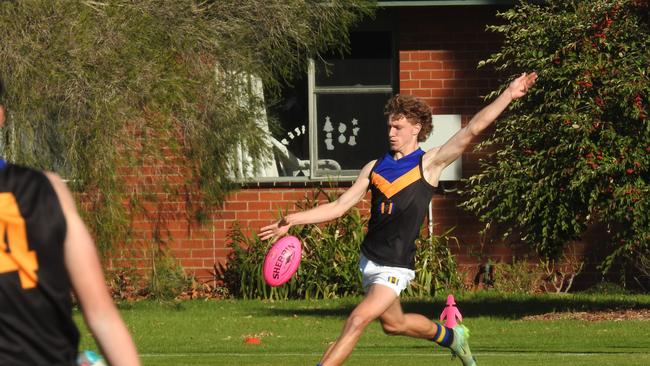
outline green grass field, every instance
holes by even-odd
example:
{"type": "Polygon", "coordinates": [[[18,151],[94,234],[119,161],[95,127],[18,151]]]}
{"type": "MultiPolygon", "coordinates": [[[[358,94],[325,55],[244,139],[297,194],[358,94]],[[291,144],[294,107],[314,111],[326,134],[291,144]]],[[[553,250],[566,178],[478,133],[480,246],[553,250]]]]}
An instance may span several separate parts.
{"type": "MultiPolygon", "coordinates": [[[[270,302],[229,300],[217,301],[191,301],[169,304],[148,301],[121,305],[121,312],[131,331],[145,365],[315,365],[328,343],[337,337],[346,317],[359,299],[353,298],[340,300],[270,302]],[[244,337],[254,335],[262,339],[259,345],[245,344],[244,337]]],[[[458,305],[472,334],[470,343],[480,365],[640,365],[650,365],[650,320],[596,321],[572,320],[523,320],[524,316],[567,311],[594,311],[612,309],[650,309],[650,295],[638,296],[516,296],[502,297],[486,294],[457,297],[458,305]]],[[[347,364],[352,365],[461,365],[459,360],[451,361],[449,351],[430,342],[402,337],[391,337],[384,335],[378,323],[373,323],[367,330],[347,364]]],[[[444,298],[404,300],[405,311],[438,316],[444,305],[444,298]]],[[[86,328],[82,326],[82,349],[97,349],[86,328]]]]}

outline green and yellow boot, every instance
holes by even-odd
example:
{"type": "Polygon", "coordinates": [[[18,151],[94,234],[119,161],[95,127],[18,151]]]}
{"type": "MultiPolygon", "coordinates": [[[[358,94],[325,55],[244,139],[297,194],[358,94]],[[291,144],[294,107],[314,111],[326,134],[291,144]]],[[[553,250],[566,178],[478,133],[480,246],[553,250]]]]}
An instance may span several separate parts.
{"type": "Polygon", "coordinates": [[[449,348],[451,349],[452,353],[452,357],[458,357],[462,360],[463,366],[475,366],[477,365],[475,357],[473,356],[468,343],[469,333],[469,329],[462,325],[457,325],[453,330],[454,338],[452,343],[449,348]]]}

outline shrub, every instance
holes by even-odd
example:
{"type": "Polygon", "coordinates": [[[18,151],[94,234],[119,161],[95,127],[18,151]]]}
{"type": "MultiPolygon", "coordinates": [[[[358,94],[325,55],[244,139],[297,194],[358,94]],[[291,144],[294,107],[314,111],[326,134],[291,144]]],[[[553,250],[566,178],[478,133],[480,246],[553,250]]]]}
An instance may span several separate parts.
{"type": "Polygon", "coordinates": [[[650,249],[643,251],[639,251],[634,259],[634,265],[638,272],[635,277],[635,282],[640,286],[642,290],[646,292],[650,292],[650,249]]]}
{"type": "Polygon", "coordinates": [[[143,299],[147,296],[146,291],[143,287],[143,280],[136,270],[128,269],[121,269],[119,270],[111,270],[106,273],[106,280],[108,288],[112,298],[117,301],[131,301],[143,299]]]}
{"type": "Polygon", "coordinates": [[[588,294],[607,295],[626,295],[630,293],[630,292],[618,283],[610,282],[601,282],[591,287],[583,292],[588,294]]]}
{"type": "Polygon", "coordinates": [[[584,261],[578,259],[575,253],[564,254],[560,261],[545,259],[541,259],[539,267],[543,275],[542,287],[544,291],[558,293],[568,293],[572,287],[574,279],[581,273],[584,267],[584,261]]]}
{"type": "Polygon", "coordinates": [[[606,271],[617,257],[633,257],[639,252],[647,249],[650,242],[650,186],[648,181],[650,162],[650,121],[648,117],[650,92],[650,39],[649,2],[645,0],[550,0],[539,3],[523,2],[500,15],[506,23],[489,28],[504,36],[503,47],[484,63],[507,75],[516,75],[525,71],[537,70],[539,77],[537,84],[524,98],[515,102],[497,124],[495,134],[479,146],[499,149],[482,166],[482,172],[469,179],[468,197],[464,207],[478,215],[482,221],[504,229],[505,234],[520,234],[521,241],[545,256],[557,259],[568,242],[579,239],[591,223],[603,225],[609,234],[601,240],[609,255],[602,268],[606,271]]]}
{"type": "Polygon", "coordinates": [[[419,238],[416,242],[417,246],[416,259],[416,277],[411,283],[410,287],[406,289],[405,295],[419,297],[428,296],[432,296],[441,291],[457,290],[462,288],[462,281],[454,258],[448,244],[452,242],[458,244],[458,240],[454,237],[448,236],[453,229],[449,229],[448,231],[439,236],[435,235],[429,238],[419,238]]]}
{"type": "Polygon", "coordinates": [[[166,250],[158,249],[152,255],[152,265],[150,274],[148,280],[147,292],[150,297],[161,300],[172,300],[182,293],[186,288],[190,286],[191,280],[185,273],[182,267],[172,255],[166,250]]]}
{"type": "Polygon", "coordinates": [[[539,292],[542,284],[542,273],[538,265],[531,264],[526,260],[513,258],[512,263],[505,263],[501,262],[495,264],[494,279],[493,287],[496,291],[504,293],[527,294],[535,293],[539,292]]]}

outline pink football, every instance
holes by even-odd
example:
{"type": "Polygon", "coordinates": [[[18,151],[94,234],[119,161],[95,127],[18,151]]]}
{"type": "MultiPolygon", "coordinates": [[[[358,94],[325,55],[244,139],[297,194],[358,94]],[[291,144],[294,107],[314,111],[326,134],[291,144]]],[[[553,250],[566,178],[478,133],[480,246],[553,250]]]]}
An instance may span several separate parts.
{"type": "Polygon", "coordinates": [[[271,286],[279,286],[289,281],[298,268],[301,261],[301,242],[296,236],[285,236],[274,243],[265,258],[263,269],[264,280],[271,286]]]}

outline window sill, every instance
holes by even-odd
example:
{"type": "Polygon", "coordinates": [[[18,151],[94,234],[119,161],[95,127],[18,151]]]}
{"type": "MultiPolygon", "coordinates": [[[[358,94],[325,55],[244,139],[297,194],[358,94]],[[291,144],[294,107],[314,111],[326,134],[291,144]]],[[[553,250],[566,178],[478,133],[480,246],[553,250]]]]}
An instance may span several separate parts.
{"type": "Polygon", "coordinates": [[[253,181],[242,181],[238,182],[241,188],[303,188],[322,187],[329,188],[350,187],[356,178],[357,177],[343,177],[336,179],[326,177],[309,179],[309,178],[298,179],[290,177],[284,179],[280,178],[265,179],[261,179],[253,181]]]}

